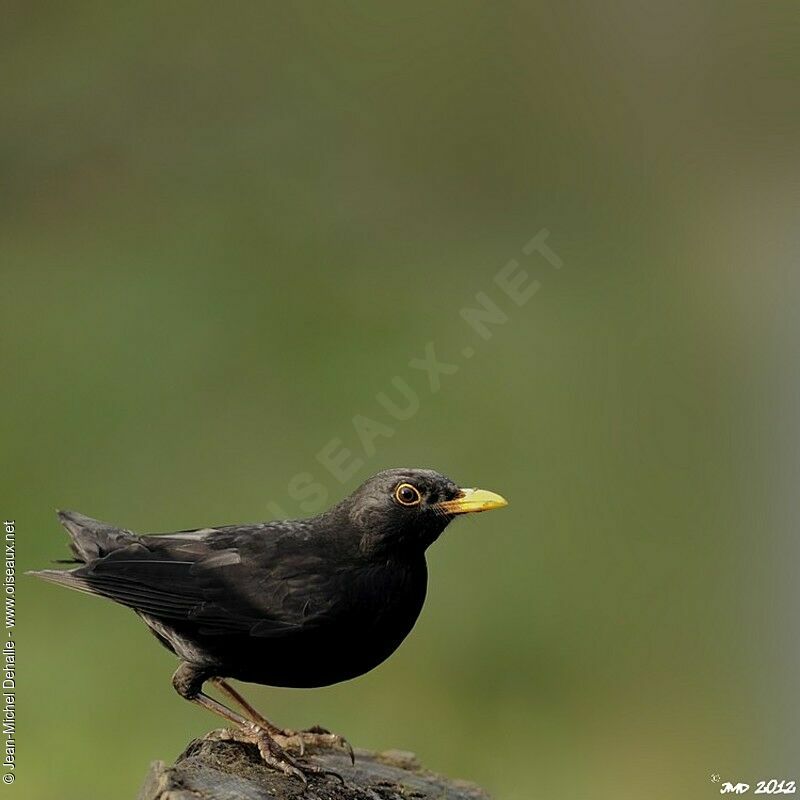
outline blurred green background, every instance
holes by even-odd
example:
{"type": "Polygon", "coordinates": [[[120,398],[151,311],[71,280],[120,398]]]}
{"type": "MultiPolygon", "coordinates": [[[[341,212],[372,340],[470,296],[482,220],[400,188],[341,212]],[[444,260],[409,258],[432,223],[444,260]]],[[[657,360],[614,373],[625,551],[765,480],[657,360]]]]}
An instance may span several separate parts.
{"type": "MultiPolygon", "coordinates": [[[[797,503],[797,353],[798,19],[796,3],[233,3],[5,4],[2,31],[2,416],[3,514],[17,520],[21,570],[68,554],[52,509],[62,506],[148,532],[305,514],[286,488],[292,476],[307,471],[338,499],[375,470],[398,465],[429,466],[508,496],[508,510],[453,525],[430,552],[430,595],[418,628],[389,662],[359,680],[315,692],[246,687],[252,700],[277,722],[294,728],[322,722],[361,747],[413,749],[429,768],[482,783],[499,799],[716,797],[712,772],[726,780],[800,777],[797,503]],[[397,375],[415,389],[420,410],[407,421],[393,422],[376,399],[397,375]],[[484,341],[460,316],[483,291],[509,318],[484,341]],[[542,288],[518,308],[493,279],[512,257],[542,288]],[[315,456],[336,437],[363,463],[343,484],[315,456]],[[409,366],[428,344],[457,369],[432,393],[424,372],[409,366]],[[366,456],[351,421],[359,413],[394,428],[366,456]],[[562,269],[520,248],[543,228],[562,269]]],[[[169,760],[218,721],[177,697],[169,684],[175,659],[123,608],[26,579],[19,586],[19,776],[7,793],[27,798],[133,797],[152,758],[169,760]]]]}

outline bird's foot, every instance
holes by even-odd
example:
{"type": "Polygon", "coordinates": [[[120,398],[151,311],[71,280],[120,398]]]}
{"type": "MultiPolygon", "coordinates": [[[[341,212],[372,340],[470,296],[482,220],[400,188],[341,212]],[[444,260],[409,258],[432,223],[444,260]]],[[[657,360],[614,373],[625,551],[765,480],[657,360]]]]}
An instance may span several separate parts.
{"type": "Polygon", "coordinates": [[[354,751],[351,745],[343,736],[335,734],[320,726],[314,726],[308,729],[297,731],[287,729],[273,735],[274,740],[278,742],[282,748],[296,750],[302,757],[307,749],[315,750],[339,748],[345,751],[354,765],[355,761],[354,751]]]}
{"type": "Polygon", "coordinates": [[[329,775],[336,778],[345,786],[345,781],[337,772],[304,762],[300,762],[288,753],[285,748],[285,743],[279,743],[278,739],[290,739],[269,732],[255,723],[249,722],[238,729],[225,729],[214,732],[214,738],[225,740],[242,742],[256,745],[262,760],[266,765],[281,772],[287,776],[296,777],[304,783],[308,784],[308,775],[329,775]]]}

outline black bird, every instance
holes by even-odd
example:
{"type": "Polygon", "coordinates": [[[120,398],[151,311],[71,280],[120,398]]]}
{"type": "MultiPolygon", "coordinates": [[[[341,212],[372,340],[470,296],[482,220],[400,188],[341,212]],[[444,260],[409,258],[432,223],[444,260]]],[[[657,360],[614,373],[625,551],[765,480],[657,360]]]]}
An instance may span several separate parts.
{"type": "Polygon", "coordinates": [[[298,762],[286,749],[297,748],[302,756],[305,745],[342,745],[351,750],[344,739],[320,728],[298,732],[282,730],[259,715],[226,680],[230,678],[278,687],[320,687],[360,676],[383,662],[410,632],[422,608],[428,583],[425,552],[457,514],[495,509],[508,504],[501,496],[484,490],[459,488],[451,479],[430,469],[398,469],[384,470],[363,483],[353,494],[318,516],[307,519],[209,528],[156,535],[140,535],[73,512],[59,512],[60,520],[69,533],[77,567],[70,570],[46,570],[30,573],[48,581],[110,599],[135,610],[162,644],[182,659],[172,681],[179,695],[213,711],[237,726],[227,737],[256,743],[265,763],[305,780],[304,772],[323,772],[320,768],[298,762]],[[202,691],[208,680],[243,710],[238,714],[202,691]]]}

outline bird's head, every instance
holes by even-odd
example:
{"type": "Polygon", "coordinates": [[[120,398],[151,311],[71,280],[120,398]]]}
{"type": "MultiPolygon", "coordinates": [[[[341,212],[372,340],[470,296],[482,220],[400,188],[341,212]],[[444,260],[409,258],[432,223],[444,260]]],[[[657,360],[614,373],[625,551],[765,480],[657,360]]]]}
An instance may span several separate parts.
{"type": "Polygon", "coordinates": [[[401,550],[422,552],[437,539],[444,529],[457,515],[491,510],[508,504],[502,496],[484,490],[460,487],[449,478],[433,470],[414,468],[397,468],[380,472],[367,480],[342,504],[348,514],[350,521],[362,534],[361,548],[369,552],[381,552],[401,550]]]}

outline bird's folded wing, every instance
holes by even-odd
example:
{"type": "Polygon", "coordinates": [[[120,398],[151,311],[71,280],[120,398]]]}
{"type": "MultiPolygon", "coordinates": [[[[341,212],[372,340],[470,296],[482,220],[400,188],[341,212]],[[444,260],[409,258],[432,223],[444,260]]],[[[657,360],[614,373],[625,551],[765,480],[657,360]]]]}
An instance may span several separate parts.
{"type": "Polygon", "coordinates": [[[299,554],[290,559],[284,555],[269,565],[269,553],[261,553],[261,559],[244,558],[236,546],[212,549],[199,543],[174,545],[162,539],[156,542],[143,536],[139,541],[68,573],[57,573],[65,578],[60,581],[80,590],[106,597],[124,605],[164,620],[195,625],[203,634],[222,634],[239,633],[262,637],[281,636],[313,627],[326,615],[330,602],[317,590],[322,578],[299,554]]]}

